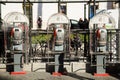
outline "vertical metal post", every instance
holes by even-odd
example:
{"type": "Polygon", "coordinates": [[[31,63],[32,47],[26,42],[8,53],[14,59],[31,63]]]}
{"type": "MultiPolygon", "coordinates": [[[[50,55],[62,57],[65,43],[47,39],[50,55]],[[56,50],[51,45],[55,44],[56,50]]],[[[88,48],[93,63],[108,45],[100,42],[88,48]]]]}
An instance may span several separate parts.
{"type": "Polygon", "coordinates": [[[90,0],[88,3],[88,18],[90,21],[90,0]]]}
{"type": "Polygon", "coordinates": [[[96,0],[94,0],[94,16],[96,13],[96,0]]]}
{"type": "Polygon", "coordinates": [[[0,4],[0,30],[1,28],[2,23],[1,12],[1,2],[0,4]]]}
{"type": "Polygon", "coordinates": [[[61,2],[62,1],[58,0],[58,13],[60,13],[60,6],[61,2]]]}
{"type": "MultiPolygon", "coordinates": [[[[110,54],[110,58],[109,61],[112,61],[113,60],[112,55],[113,54],[111,50],[112,50],[112,33],[110,29],[109,34],[110,41],[109,39],[110,45],[109,50],[110,54]]],[[[116,50],[117,50],[116,53],[117,54],[118,49],[117,45],[115,46],[117,47],[116,50]]],[[[116,33],[116,40],[118,39],[117,35],[118,36],[116,33]]],[[[117,40],[116,43],[118,42],[117,40]]],[[[116,30],[116,32],[117,32],[117,31],[116,30]]]]}
{"type": "Polygon", "coordinates": [[[84,35],[84,57],[86,57],[87,51],[87,45],[86,36],[86,32],[84,35]]]}
{"type": "Polygon", "coordinates": [[[30,49],[30,56],[31,58],[32,50],[32,45],[31,36],[32,38],[31,34],[32,22],[32,11],[31,7],[32,9],[31,5],[33,4],[29,3],[29,37],[30,49]]]}
{"type": "Polygon", "coordinates": [[[24,0],[23,7],[24,11],[24,15],[26,15],[26,10],[25,3],[26,5],[26,0],[24,0]]]}
{"type": "MultiPolygon", "coordinates": [[[[26,15],[26,0],[24,0],[23,5],[24,15],[26,15]]],[[[27,53],[25,51],[25,63],[28,63],[27,58],[27,53]]],[[[27,45],[27,44],[26,43],[26,45],[27,45]]]]}
{"type": "MultiPolygon", "coordinates": [[[[91,51],[91,39],[90,41],[91,37],[91,31],[89,30],[88,43],[89,41],[88,45],[89,43],[88,55],[92,54],[90,53],[91,51]]],[[[88,20],[90,20],[90,0],[88,3],[88,20]]],[[[92,62],[92,58],[91,60],[90,57],[88,57],[88,62],[89,62],[89,58],[91,61],[90,62],[92,62]]]]}
{"type": "MultiPolygon", "coordinates": [[[[94,26],[94,34],[93,35],[94,35],[94,38],[93,39],[94,39],[94,51],[96,52],[96,46],[95,46],[96,45],[96,36],[95,36],[96,24],[93,25],[94,26]],[[95,39],[94,38],[95,38],[95,39]]],[[[94,5],[94,16],[96,14],[96,1],[94,0],[94,4],[93,5],[94,5]]]]}
{"type": "MultiPolygon", "coordinates": [[[[119,30],[116,30],[116,59],[113,59],[114,61],[120,61],[119,57],[120,57],[120,31],[119,30]]],[[[118,29],[120,29],[120,14],[118,14],[118,29]]],[[[120,3],[118,3],[120,9],[120,3]]],[[[120,13],[120,10],[118,9],[119,10],[118,13],[120,13]]],[[[112,48],[110,47],[110,48],[112,48]]],[[[111,50],[111,49],[110,50],[111,50]]]]}
{"type": "MultiPolygon", "coordinates": [[[[119,15],[118,18],[119,16],[118,21],[118,29],[120,29],[120,13],[119,15]]],[[[119,7],[119,14],[120,12],[120,3],[118,3],[119,7]]],[[[119,46],[120,44],[120,32],[119,34],[119,46]]],[[[118,54],[118,58],[120,58],[120,51],[118,54]]],[[[119,47],[119,52],[120,50],[120,45],[119,47]]],[[[120,59],[119,60],[120,62],[120,59]]]]}
{"type": "Polygon", "coordinates": [[[86,4],[84,4],[84,20],[86,17],[86,4]]]}
{"type": "MultiPolygon", "coordinates": [[[[119,44],[120,40],[120,37],[119,39],[120,35],[119,30],[115,30],[117,31],[115,32],[119,34],[116,34],[116,53],[117,61],[119,61],[119,53],[120,47],[119,46],[120,42],[119,44]]],[[[118,24],[118,26],[119,26],[119,25],[118,24]]]]}

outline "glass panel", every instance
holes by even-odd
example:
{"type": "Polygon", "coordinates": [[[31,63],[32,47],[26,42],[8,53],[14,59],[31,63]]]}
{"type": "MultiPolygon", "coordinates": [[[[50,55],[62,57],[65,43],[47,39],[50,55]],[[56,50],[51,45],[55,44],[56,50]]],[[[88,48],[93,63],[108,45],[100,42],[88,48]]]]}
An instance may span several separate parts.
{"type": "Polygon", "coordinates": [[[4,30],[4,34],[5,46],[5,51],[10,51],[14,50],[25,51],[25,53],[28,52],[29,46],[29,21],[27,17],[21,13],[17,12],[13,12],[9,13],[5,16],[4,21],[4,23],[2,27],[3,27],[2,29],[4,30]],[[18,46],[19,44],[19,48],[18,46]]]}
{"type": "Polygon", "coordinates": [[[58,45],[63,47],[61,49],[63,50],[60,50],[60,51],[64,50],[63,51],[68,51],[69,50],[69,46],[70,44],[69,45],[70,39],[69,37],[71,36],[69,36],[70,32],[70,22],[67,16],[62,13],[55,13],[57,14],[53,14],[48,20],[48,24],[46,25],[48,25],[47,32],[48,34],[51,30],[53,32],[51,40],[52,42],[52,44],[49,40],[48,43],[49,49],[53,51],[56,50],[55,47],[56,49],[55,45],[58,45]],[[52,46],[50,49],[51,44],[52,46]],[[64,46],[64,49],[63,48],[64,46]]]}

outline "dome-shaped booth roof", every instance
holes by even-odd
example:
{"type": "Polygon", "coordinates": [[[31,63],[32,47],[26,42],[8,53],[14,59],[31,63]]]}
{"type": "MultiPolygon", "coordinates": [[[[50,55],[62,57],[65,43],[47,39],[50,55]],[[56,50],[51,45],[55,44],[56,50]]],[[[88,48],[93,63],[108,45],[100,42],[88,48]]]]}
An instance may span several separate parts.
{"type": "Polygon", "coordinates": [[[6,30],[10,27],[13,27],[13,25],[16,26],[15,22],[16,23],[24,23],[24,25],[28,27],[29,25],[29,21],[27,17],[23,14],[19,12],[12,12],[10,13],[9,13],[5,16],[3,20],[4,20],[3,29],[6,30]]]}
{"type": "Polygon", "coordinates": [[[50,17],[48,20],[47,24],[48,28],[48,30],[51,26],[49,25],[54,24],[65,24],[69,26],[70,28],[70,22],[68,18],[65,14],[61,13],[56,13],[51,16],[50,17]]]}
{"type": "Polygon", "coordinates": [[[89,25],[89,29],[93,29],[94,28],[94,24],[98,26],[96,27],[99,28],[103,26],[105,24],[106,25],[106,29],[115,29],[115,22],[114,18],[110,15],[108,15],[110,14],[106,12],[102,12],[98,14],[97,14],[92,18],[90,20],[89,25]]]}

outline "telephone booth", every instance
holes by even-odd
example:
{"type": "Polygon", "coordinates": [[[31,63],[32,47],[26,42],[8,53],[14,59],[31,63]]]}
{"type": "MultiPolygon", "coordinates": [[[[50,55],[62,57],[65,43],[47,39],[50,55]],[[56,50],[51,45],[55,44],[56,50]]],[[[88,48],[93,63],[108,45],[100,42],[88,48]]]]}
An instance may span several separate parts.
{"type": "Polygon", "coordinates": [[[106,74],[106,67],[105,69],[106,65],[106,57],[110,55],[108,54],[113,50],[109,50],[110,47],[109,42],[109,38],[108,31],[109,29],[113,29],[114,31],[115,27],[115,21],[113,17],[106,11],[102,11],[104,12],[101,12],[97,14],[91,19],[90,20],[89,24],[90,34],[90,45],[89,50],[90,48],[91,61],[91,65],[95,65],[96,67],[96,71],[94,75],[97,76],[108,76],[108,74],[106,74]],[[97,64],[94,64],[95,63],[97,64]]]}
{"type": "Polygon", "coordinates": [[[68,18],[65,14],[61,13],[55,13],[57,14],[53,14],[48,20],[48,22],[47,26],[48,24],[47,31],[48,35],[49,33],[53,33],[51,34],[51,38],[48,42],[49,51],[55,55],[54,58],[55,56],[55,63],[54,65],[55,69],[53,73],[53,75],[58,75],[63,73],[64,72],[63,69],[64,61],[63,63],[64,55],[69,53],[70,49],[70,22],[68,18]]]}
{"type": "Polygon", "coordinates": [[[16,73],[20,74],[24,72],[22,70],[23,60],[23,56],[24,56],[28,55],[29,51],[29,21],[27,17],[23,14],[18,12],[10,12],[12,13],[8,13],[4,18],[4,24],[2,28],[2,29],[4,32],[4,42],[6,43],[4,43],[6,58],[7,56],[6,70],[9,72],[11,72],[11,74],[16,74],[16,73]]]}

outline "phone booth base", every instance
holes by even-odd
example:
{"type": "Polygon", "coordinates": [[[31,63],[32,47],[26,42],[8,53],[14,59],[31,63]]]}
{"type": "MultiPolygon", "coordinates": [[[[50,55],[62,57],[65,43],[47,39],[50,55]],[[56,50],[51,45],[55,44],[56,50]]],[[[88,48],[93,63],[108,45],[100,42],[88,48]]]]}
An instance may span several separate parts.
{"type": "Polygon", "coordinates": [[[94,73],[94,76],[109,76],[108,72],[107,74],[106,71],[106,64],[105,66],[106,63],[105,58],[106,60],[106,55],[104,54],[97,54],[96,57],[97,62],[96,66],[97,64],[96,69],[96,73],[94,73]]]}
{"type": "Polygon", "coordinates": [[[62,74],[58,72],[53,72],[53,74],[51,75],[56,76],[61,76],[62,74]]]}
{"type": "Polygon", "coordinates": [[[22,71],[22,68],[21,59],[22,61],[21,57],[22,59],[22,54],[14,54],[14,65],[15,63],[14,68],[14,72],[17,72],[22,71]]]}
{"type": "Polygon", "coordinates": [[[20,71],[18,72],[10,72],[11,75],[23,75],[27,73],[24,71],[20,71]]]}
{"type": "Polygon", "coordinates": [[[101,77],[106,76],[104,77],[111,76],[107,73],[101,74],[94,73],[94,76],[98,77],[96,76],[100,77],[101,75],[101,77]]]}
{"type": "Polygon", "coordinates": [[[64,53],[59,53],[61,54],[55,54],[55,72],[52,73],[52,75],[57,76],[63,75],[62,74],[64,71],[64,53]]]}

